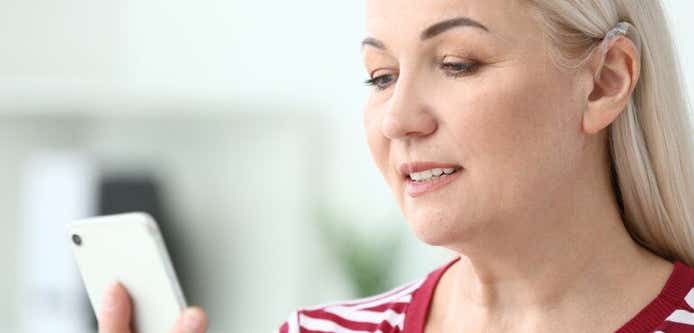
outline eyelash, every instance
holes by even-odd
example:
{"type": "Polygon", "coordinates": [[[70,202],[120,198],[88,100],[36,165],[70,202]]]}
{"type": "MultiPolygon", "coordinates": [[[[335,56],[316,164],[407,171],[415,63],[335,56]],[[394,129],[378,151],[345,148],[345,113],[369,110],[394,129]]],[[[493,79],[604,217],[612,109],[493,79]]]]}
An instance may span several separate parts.
{"type": "MultiPolygon", "coordinates": [[[[445,75],[452,78],[458,78],[467,75],[472,74],[481,64],[477,62],[450,62],[448,63],[441,63],[440,67],[444,72],[445,75]]],[[[373,78],[367,79],[364,83],[368,86],[373,86],[378,91],[385,90],[388,86],[383,86],[383,84],[387,84],[394,80],[394,74],[385,74],[373,78]],[[386,80],[386,82],[382,81],[386,80]]]]}

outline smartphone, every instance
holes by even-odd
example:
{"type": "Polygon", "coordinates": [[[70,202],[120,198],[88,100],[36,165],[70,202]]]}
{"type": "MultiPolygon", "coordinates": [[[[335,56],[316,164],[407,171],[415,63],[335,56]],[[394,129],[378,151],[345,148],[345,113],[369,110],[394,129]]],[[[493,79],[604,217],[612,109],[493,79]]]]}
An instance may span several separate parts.
{"type": "Polygon", "coordinates": [[[119,282],[127,288],[133,307],[132,327],[136,333],[158,333],[171,331],[179,315],[186,308],[186,302],[157,224],[151,216],[145,213],[136,212],[123,214],[95,217],[76,221],[68,225],[68,238],[92,306],[98,316],[105,291],[114,282],[119,282]]]}

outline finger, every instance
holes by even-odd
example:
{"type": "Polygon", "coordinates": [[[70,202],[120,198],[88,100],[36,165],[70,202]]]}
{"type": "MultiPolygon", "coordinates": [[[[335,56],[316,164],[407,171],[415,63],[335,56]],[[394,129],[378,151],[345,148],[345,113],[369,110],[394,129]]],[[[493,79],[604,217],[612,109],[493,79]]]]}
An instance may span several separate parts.
{"type": "Polygon", "coordinates": [[[207,329],[208,323],[208,319],[206,313],[201,308],[197,307],[192,307],[185,310],[178,319],[172,333],[204,333],[207,329]]]}
{"type": "Polygon", "coordinates": [[[131,302],[125,287],[118,283],[116,283],[108,288],[101,305],[98,321],[99,333],[131,333],[130,325],[131,313],[131,302]]]}

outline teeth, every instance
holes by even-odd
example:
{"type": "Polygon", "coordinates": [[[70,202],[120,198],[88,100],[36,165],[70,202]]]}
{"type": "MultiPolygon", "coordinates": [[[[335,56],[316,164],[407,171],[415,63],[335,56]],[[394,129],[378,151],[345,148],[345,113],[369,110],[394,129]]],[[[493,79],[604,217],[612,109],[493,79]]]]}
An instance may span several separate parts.
{"type": "Polygon", "coordinates": [[[449,175],[455,172],[455,168],[436,168],[418,172],[410,173],[410,178],[415,181],[424,181],[439,177],[443,175],[444,176],[449,175]]]}

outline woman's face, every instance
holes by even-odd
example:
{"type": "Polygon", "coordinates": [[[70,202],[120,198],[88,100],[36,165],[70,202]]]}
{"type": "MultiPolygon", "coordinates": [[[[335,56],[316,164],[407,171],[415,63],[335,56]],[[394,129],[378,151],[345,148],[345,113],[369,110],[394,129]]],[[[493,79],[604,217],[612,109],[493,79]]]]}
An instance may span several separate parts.
{"type": "Polygon", "coordinates": [[[513,225],[516,220],[528,221],[569,197],[586,157],[586,138],[581,129],[581,115],[587,104],[586,78],[555,66],[538,21],[531,17],[531,10],[516,0],[367,0],[367,33],[362,52],[367,73],[374,85],[364,112],[364,121],[373,158],[391,189],[407,220],[421,239],[433,245],[445,245],[464,240],[479,231],[497,232],[517,228],[530,229],[544,227],[540,225],[513,225]]]}

